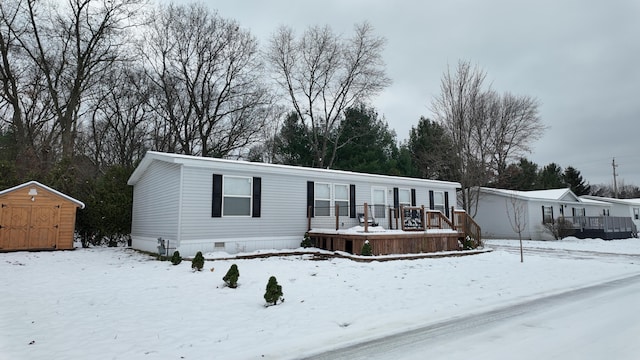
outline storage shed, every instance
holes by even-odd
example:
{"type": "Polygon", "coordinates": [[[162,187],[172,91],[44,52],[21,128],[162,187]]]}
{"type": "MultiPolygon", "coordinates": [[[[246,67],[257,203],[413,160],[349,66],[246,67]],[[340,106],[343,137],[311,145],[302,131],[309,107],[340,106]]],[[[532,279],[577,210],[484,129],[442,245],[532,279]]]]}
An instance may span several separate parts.
{"type": "Polygon", "coordinates": [[[41,250],[73,249],[73,241],[77,208],[85,208],[83,203],[36,181],[31,181],[0,192],[0,251],[41,250]]]}

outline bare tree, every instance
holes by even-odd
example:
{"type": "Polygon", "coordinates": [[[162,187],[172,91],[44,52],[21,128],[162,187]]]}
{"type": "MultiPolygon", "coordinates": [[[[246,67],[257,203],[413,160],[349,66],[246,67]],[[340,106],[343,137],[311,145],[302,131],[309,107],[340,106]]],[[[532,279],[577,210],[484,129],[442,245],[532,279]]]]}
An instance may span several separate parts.
{"type": "Polygon", "coordinates": [[[444,127],[452,141],[453,153],[453,170],[462,187],[461,205],[471,216],[475,215],[477,201],[479,194],[478,187],[483,185],[486,178],[486,152],[487,144],[485,135],[487,130],[486,96],[483,90],[483,83],[486,76],[485,72],[467,62],[460,61],[454,73],[448,67],[441,80],[441,94],[432,101],[432,110],[436,120],[444,127]]]}
{"type": "Polygon", "coordinates": [[[161,122],[157,124],[156,131],[164,140],[164,150],[204,156],[223,157],[233,154],[239,154],[258,138],[265,121],[269,118],[272,99],[262,78],[263,66],[257,47],[257,40],[248,31],[244,30],[234,21],[225,19],[202,5],[191,4],[183,6],[171,5],[159,8],[150,16],[149,27],[140,50],[148,77],[156,88],[155,97],[152,101],[161,122]]]}
{"type": "Polygon", "coordinates": [[[267,53],[267,57],[275,73],[277,82],[291,102],[297,115],[310,130],[310,138],[314,159],[314,167],[331,167],[335,158],[337,149],[349,140],[340,138],[339,126],[344,117],[344,111],[358,103],[363,103],[377,94],[390,84],[390,79],[386,76],[382,54],[385,44],[385,39],[374,35],[372,26],[366,23],[355,26],[355,33],[352,38],[344,39],[335,33],[328,27],[310,26],[298,40],[291,28],[281,27],[272,38],[267,53]]]}
{"type": "Polygon", "coordinates": [[[485,72],[465,61],[460,61],[454,75],[448,67],[441,81],[441,94],[432,101],[432,108],[436,120],[444,127],[453,141],[454,169],[462,186],[461,206],[471,215],[475,215],[479,198],[479,187],[486,185],[505,172],[509,161],[521,156],[530,150],[530,145],[541,136],[545,128],[538,115],[538,101],[528,96],[516,96],[509,93],[501,95],[490,89],[484,89],[483,84],[486,76],[485,72]]]}
{"type": "Polygon", "coordinates": [[[527,206],[526,202],[520,199],[515,195],[510,195],[509,199],[505,200],[506,206],[507,217],[512,228],[514,232],[518,233],[520,248],[521,262],[523,262],[523,254],[522,233],[527,227],[527,206]]]}
{"type": "Polygon", "coordinates": [[[25,21],[20,23],[20,27],[10,26],[10,31],[16,38],[20,47],[41,75],[40,84],[46,91],[45,105],[53,111],[54,120],[53,129],[60,138],[63,157],[71,158],[74,153],[77,128],[82,116],[81,110],[83,102],[111,65],[121,57],[120,51],[127,38],[127,31],[131,26],[135,26],[134,18],[143,5],[143,0],[117,0],[111,1],[89,0],[67,0],[66,4],[48,3],[30,0],[24,0],[19,3],[19,12],[25,15],[25,21]]]}

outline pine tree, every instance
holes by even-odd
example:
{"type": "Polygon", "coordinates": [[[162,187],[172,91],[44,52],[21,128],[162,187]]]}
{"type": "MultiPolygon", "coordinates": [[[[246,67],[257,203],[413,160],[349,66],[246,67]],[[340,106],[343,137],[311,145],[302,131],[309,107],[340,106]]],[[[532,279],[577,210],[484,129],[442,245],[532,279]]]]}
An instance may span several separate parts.
{"type": "Polygon", "coordinates": [[[271,276],[268,281],[268,283],[266,287],[266,291],[264,295],[264,298],[268,305],[269,304],[276,305],[278,300],[285,301],[282,298],[283,293],[282,292],[282,287],[277,283],[277,279],[273,276],[271,276]]]}
{"type": "Polygon", "coordinates": [[[366,256],[372,256],[372,249],[371,245],[368,240],[366,240],[363,246],[361,251],[361,255],[366,256]]]}
{"type": "Polygon", "coordinates": [[[565,169],[563,174],[563,178],[565,182],[576,196],[587,195],[590,193],[591,187],[583,178],[578,170],[571,166],[570,166],[565,169]]]}
{"type": "Polygon", "coordinates": [[[204,261],[205,261],[201,251],[198,251],[192,261],[192,269],[199,271],[201,271],[204,265],[204,261]]]}
{"type": "Polygon", "coordinates": [[[231,288],[235,288],[237,287],[237,283],[239,276],[239,272],[238,268],[236,264],[232,264],[230,268],[226,274],[223,278],[223,281],[231,288]]]}
{"type": "Polygon", "coordinates": [[[312,247],[313,245],[312,243],[308,232],[305,232],[303,239],[301,243],[301,247],[305,248],[312,247]]]}
{"type": "Polygon", "coordinates": [[[182,259],[182,258],[180,255],[179,251],[174,251],[173,255],[171,259],[171,261],[173,265],[177,265],[181,263],[182,259]]]}

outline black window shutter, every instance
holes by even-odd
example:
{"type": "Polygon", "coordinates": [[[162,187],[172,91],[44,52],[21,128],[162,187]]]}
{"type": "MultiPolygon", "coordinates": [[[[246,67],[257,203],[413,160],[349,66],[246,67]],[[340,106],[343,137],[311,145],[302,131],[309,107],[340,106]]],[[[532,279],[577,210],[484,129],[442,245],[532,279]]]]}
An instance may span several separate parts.
{"type": "Polygon", "coordinates": [[[261,213],[261,178],[259,177],[253,177],[253,200],[252,217],[260,217],[261,213]]]}
{"type": "Polygon", "coordinates": [[[308,181],[307,184],[307,210],[310,206],[311,209],[310,214],[311,217],[314,217],[314,182],[312,181],[308,181]]]}
{"type": "Polygon", "coordinates": [[[416,191],[415,189],[411,189],[411,206],[416,206],[416,191]]]}
{"type": "Polygon", "coordinates": [[[222,175],[218,174],[213,174],[212,199],[212,217],[222,217],[222,198],[223,196],[222,191],[223,179],[222,175]]]}
{"type": "Polygon", "coordinates": [[[350,218],[356,218],[356,196],[355,185],[351,184],[349,188],[349,194],[350,214],[350,218]]]}
{"type": "Polygon", "coordinates": [[[575,217],[576,215],[576,213],[575,208],[572,208],[572,216],[575,217]]]}
{"type": "Polygon", "coordinates": [[[449,199],[448,192],[444,192],[445,211],[445,215],[448,219],[450,215],[449,212],[449,199]]]}
{"type": "Polygon", "coordinates": [[[541,222],[545,223],[546,222],[545,215],[545,207],[546,206],[542,205],[542,219],[543,221],[541,222]]]}
{"type": "Polygon", "coordinates": [[[399,209],[400,205],[399,204],[399,189],[396,187],[394,187],[393,190],[393,201],[394,207],[395,209],[399,209]]]}
{"type": "Polygon", "coordinates": [[[432,210],[434,209],[434,194],[433,190],[429,190],[429,209],[432,210]]]}

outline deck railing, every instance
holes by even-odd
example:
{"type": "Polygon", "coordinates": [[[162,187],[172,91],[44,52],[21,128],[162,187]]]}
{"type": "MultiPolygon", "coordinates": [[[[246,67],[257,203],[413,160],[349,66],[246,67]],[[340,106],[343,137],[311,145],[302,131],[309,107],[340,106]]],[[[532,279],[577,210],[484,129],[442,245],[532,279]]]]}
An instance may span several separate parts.
{"type": "Polygon", "coordinates": [[[338,230],[349,228],[359,225],[364,226],[364,231],[368,232],[368,226],[378,225],[388,229],[400,229],[404,231],[423,231],[431,229],[446,229],[458,231],[467,240],[471,241],[477,245],[481,245],[481,227],[464,211],[450,208],[451,219],[440,211],[427,209],[423,206],[418,207],[402,206],[399,209],[387,206],[365,204],[357,205],[354,210],[346,206],[318,207],[309,207],[307,211],[307,230],[314,228],[338,230]]]}
{"type": "Polygon", "coordinates": [[[637,230],[636,226],[631,217],[601,216],[575,216],[573,217],[565,217],[563,218],[565,222],[571,224],[574,229],[579,230],[602,230],[605,232],[630,232],[636,234],[637,230]]]}

